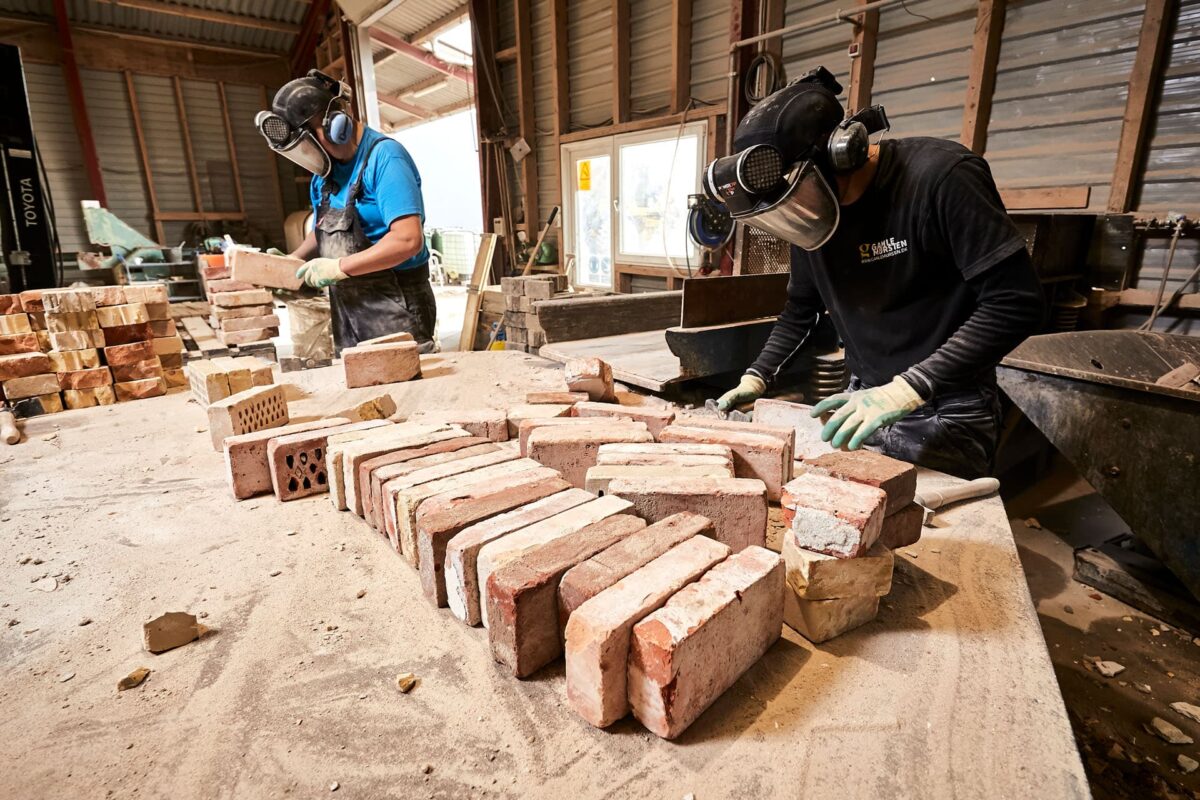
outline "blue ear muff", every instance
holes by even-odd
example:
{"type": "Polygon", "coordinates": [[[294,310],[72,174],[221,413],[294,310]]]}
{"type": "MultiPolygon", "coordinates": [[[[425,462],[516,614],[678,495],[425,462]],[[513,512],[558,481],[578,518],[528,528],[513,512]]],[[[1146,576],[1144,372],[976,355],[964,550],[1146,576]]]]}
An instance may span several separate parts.
{"type": "Polygon", "coordinates": [[[350,140],[353,130],[353,123],[350,117],[346,113],[339,111],[330,116],[326,125],[326,132],[331,142],[338,145],[346,144],[350,140]]]}

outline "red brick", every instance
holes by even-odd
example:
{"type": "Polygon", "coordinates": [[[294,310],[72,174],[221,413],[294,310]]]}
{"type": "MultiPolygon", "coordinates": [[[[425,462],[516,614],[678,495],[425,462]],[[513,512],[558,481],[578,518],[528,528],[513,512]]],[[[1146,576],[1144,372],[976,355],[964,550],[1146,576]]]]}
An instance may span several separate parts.
{"type": "MultiPolygon", "coordinates": [[[[729,547],[704,536],[692,536],[679,543],[583,603],[571,616],[566,625],[565,644],[567,697],[573,708],[589,723],[600,728],[610,725],[629,713],[627,680],[629,647],[633,626],[661,607],[682,588],[695,581],[730,555],[729,547]]],[[[642,531],[610,549],[614,549],[646,532],[642,531]]],[[[563,589],[560,585],[560,604],[563,589]]]]}
{"type": "Polygon", "coordinates": [[[616,398],[611,367],[607,362],[594,357],[568,360],[564,366],[564,378],[569,391],[587,393],[590,400],[601,402],[613,402],[616,398]]]}
{"type": "Polygon", "coordinates": [[[162,378],[147,379],[127,382],[115,382],[113,386],[118,402],[123,402],[161,396],[167,393],[165,382],[162,378]]]}
{"type": "Polygon", "coordinates": [[[665,553],[683,541],[698,535],[714,538],[715,531],[710,520],[697,514],[682,512],[670,516],[651,525],[573,568],[564,577],[559,588],[559,617],[560,629],[565,629],[569,618],[585,602],[665,553]]]}
{"type": "Polygon", "coordinates": [[[581,489],[570,489],[468,527],[451,539],[447,545],[444,563],[444,579],[447,587],[448,601],[451,611],[460,621],[473,626],[481,624],[480,594],[477,579],[477,558],[482,547],[490,542],[595,500],[593,496],[581,489]]]}
{"type": "Polygon", "coordinates": [[[604,422],[596,425],[570,426],[549,426],[536,429],[529,435],[528,446],[529,457],[557,470],[576,487],[584,488],[587,470],[596,464],[597,452],[602,444],[618,442],[650,442],[653,438],[643,423],[604,422]]]}
{"type": "Polygon", "coordinates": [[[574,415],[578,417],[605,417],[628,418],[645,424],[652,435],[656,438],[665,427],[671,424],[675,417],[674,412],[669,409],[650,406],[631,406],[615,403],[579,402],[574,405],[574,415]]]}
{"type": "Polygon", "coordinates": [[[509,440],[506,411],[497,409],[448,409],[433,411],[422,411],[409,416],[409,421],[426,423],[435,422],[458,426],[472,435],[485,438],[495,442],[501,442],[509,440]]]}
{"type": "Polygon", "coordinates": [[[486,587],[489,627],[489,641],[493,657],[499,662],[507,665],[517,678],[527,677],[563,654],[558,622],[557,593],[559,582],[567,570],[644,527],[645,522],[633,516],[617,515],[588,526],[576,532],[531,548],[508,562],[490,575],[486,587]]]}
{"type": "Polygon", "coordinates": [[[40,351],[38,337],[32,332],[12,334],[0,334],[0,355],[9,355],[21,353],[34,353],[40,351]]]}
{"type": "Polygon", "coordinates": [[[162,375],[168,389],[181,388],[187,388],[188,384],[188,377],[182,368],[166,368],[164,362],[164,368],[162,371],[162,375]]]}
{"type": "Polygon", "coordinates": [[[264,289],[256,289],[241,291],[216,293],[212,297],[212,304],[222,308],[233,308],[260,305],[268,305],[272,303],[272,296],[270,292],[264,289]]]}
{"type": "Polygon", "coordinates": [[[93,311],[97,308],[90,288],[77,289],[67,288],[41,290],[42,308],[35,310],[50,312],[80,312],[93,311]]]}
{"type": "Polygon", "coordinates": [[[597,465],[668,465],[691,466],[725,466],[733,473],[734,465],[732,452],[728,446],[690,443],[659,443],[628,444],[622,443],[602,445],[598,452],[597,465]]]}
{"type": "Polygon", "coordinates": [[[148,302],[144,304],[147,310],[147,316],[150,322],[170,320],[170,303],[165,301],[163,302],[148,302]]]}
{"type": "Polygon", "coordinates": [[[38,374],[15,378],[3,381],[3,396],[9,400],[13,400],[55,394],[60,391],[56,373],[38,374]]]}
{"type": "Polygon", "coordinates": [[[591,467],[586,472],[584,489],[599,496],[608,493],[608,485],[616,479],[661,478],[689,479],[698,478],[734,478],[733,470],[724,465],[695,465],[685,466],[670,464],[657,464],[653,465],[599,465],[591,467]]]}
{"type": "Polygon", "coordinates": [[[88,330],[84,331],[48,332],[51,348],[56,351],[67,351],[103,348],[107,342],[102,330],[88,330]]]}
{"type": "MultiPolygon", "coordinates": [[[[47,312],[27,312],[30,326],[34,332],[39,332],[48,335],[47,316],[47,312]]],[[[96,328],[93,324],[92,329],[96,328]]]]}
{"type": "Polygon", "coordinates": [[[395,332],[359,342],[359,346],[396,343],[401,342],[415,342],[415,339],[411,333],[405,332],[395,332]]]}
{"type": "Polygon", "coordinates": [[[159,358],[164,370],[175,370],[179,372],[181,381],[180,386],[188,386],[188,377],[183,368],[184,364],[184,358],[183,353],[174,353],[172,354],[159,354],[159,358]]]}
{"type": "MultiPolygon", "coordinates": [[[[92,389],[111,385],[117,380],[107,367],[103,367],[56,373],[61,390],[71,390],[92,389]]],[[[125,381],[158,376],[140,375],[136,377],[127,377],[119,379],[125,381]]]]}
{"type": "Polygon", "coordinates": [[[404,382],[421,376],[419,346],[414,343],[399,342],[395,343],[346,348],[342,353],[346,385],[351,388],[404,382]]]}
{"type": "Polygon", "coordinates": [[[46,310],[42,299],[43,290],[28,290],[20,293],[22,308],[24,312],[41,312],[46,310]]]}
{"type": "Polygon", "coordinates": [[[58,333],[76,330],[96,330],[101,327],[96,311],[53,312],[37,313],[30,314],[30,325],[36,330],[45,330],[58,333]]]}
{"type": "Polygon", "coordinates": [[[51,371],[58,373],[100,368],[99,351],[95,349],[87,350],[56,352],[47,354],[51,365],[51,371]]]}
{"type": "Polygon", "coordinates": [[[148,340],[122,345],[104,347],[106,363],[110,366],[125,365],[147,360],[155,357],[155,353],[151,342],[148,340]]]}
{"type": "MultiPolygon", "coordinates": [[[[155,356],[149,359],[129,364],[120,364],[111,366],[113,379],[118,382],[125,382],[153,378],[162,377],[162,366],[159,357],[155,356]]],[[[86,388],[84,387],[70,387],[74,388],[86,388]]]]}
{"type": "Polygon", "coordinates": [[[20,313],[24,313],[19,294],[0,294],[0,315],[11,315],[20,313]]]}
{"type": "Polygon", "coordinates": [[[104,330],[105,344],[112,346],[124,345],[151,340],[153,336],[152,323],[144,322],[135,324],[110,327],[104,330]]]}
{"type": "Polygon", "coordinates": [[[257,288],[254,284],[247,282],[234,279],[215,279],[207,281],[206,286],[206,290],[210,296],[214,294],[228,292],[253,290],[257,288]]]}
{"type": "Polygon", "coordinates": [[[227,438],[225,446],[241,450],[242,442],[246,443],[244,454],[233,465],[231,457],[226,457],[235,496],[241,497],[240,491],[255,493],[273,491],[281,502],[329,491],[329,476],[326,459],[328,438],[332,436],[368,431],[377,428],[392,426],[387,420],[371,420],[337,424],[337,420],[327,418],[311,423],[302,423],[314,427],[306,428],[296,427],[292,433],[287,430],[293,426],[227,438]]]}
{"type": "Polygon", "coordinates": [[[278,330],[281,323],[279,317],[274,314],[263,316],[239,318],[225,320],[221,324],[221,331],[225,333],[271,329],[278,330]]]}
{"type": "Polygon", "coordinates": [[[651,478],[633,479],[623,478],[610,481],[609,494],[629,499],[638,514],[651,522],[657,522],[679,512],[690,511],[713,520],[716,539],[738,552],[749,546],[765,544],[767,523],[766,486],[756,479],[724,478],[651,478]]]}
{"type": "MultiPolygon", "coordinates": [[[[507,413],[509,438],[519,438],[524,442],[521,432],[529,425],[529,429],[544,421],[565,418],[569,418],[572,406],[564,404],[519,404],[509,408],[507,413]]],[[[525,455],[523,443],[521,455],[525,455]]]]}
{"type": "Polygon", "coordinates": [[[532,405],[542,404],[569,405],[583,401],[587,401],[589,397],[586,392],[542,391],[527,393],[525,403],[532,405]]]}
{"type": "Polygon", "coordinates": [[[209,432],[214,449],[219,452],[223,451],[223,442],[226,437],[279,427],[288,423],[289,419],[286,396],[283,386],[274,385],[265,387],[256,387],[216,402],[208,407],[209,432]]]}
{"type": "Polygon", "coordinates": [[[115,392],[112,386],[100,386],[95,388],[75,390],[67,389],[62,391],[62,400],[67,409],[76,409],[110,405],[116,402],[115,392]]]}
{"type": "Polygon", "coordinates": [[[495,444],[481,437],[468,436],[443,440],[423,447],[398,450],[370,458],[359,465],[358,490],[362,498],[364,518],[372,528],[384,532],[382,509],[382,487],[387,481],[422,469],[469,456],[499,451],[495,444]]]}
{"type": "Polygon", "coordinates": [[[915,495],[917,470],[913,465],[870,450],[859,450],[850,452],[834,452],[805,461],[806,466],[834,477],[883,489],[887,496],[887,503],[884,516],[894,514],[913,502],[915,495]]]}
{"type": "Polygon", "coordinates": [[[795,542],[800,547],[840,558],[856,557],[864,554],[879,539],[887,497],[883,491],[874,487],[809,472],[799,476],[785,487],[782,502],[784,520],[795,533],[795,542]]]}
{"type": "Polygon", "coordinates": [[[172,355],[182,353],[185,348],[182,338],[178,336],[168,336],[166,337],[156,337],[150,340],[156,356],[172,355]]]}
{"type": "Polygon", "coordinates": [[[750,422],[729,420],[698,414],[689,414],[685,412],[679,415],[675,423],[677,426],[763,435],[775,437],[788,447],[789,452],[794,452],[795,444],[795,430],[789,426],[777,426],[764,424],[758,421],[750,422]]]}
{"type": "MultiPolygon", "coordinates": [[[[623,418],[616,420],[611,420],[603,418],[580,418],[565,416],[559,416],[540,418],[521,418],[515,432],[512,426],[513,418],[511,410],[509,419],[510,427],[510,437],[519,440],[519,450],[523,456],[528,455],[528,439],[532,432],[538,428],[545,426],[568,425],[596,426],[608,422],[633,422],[628,418],[623,418]]],[[[569,411],[569,407],[564,407],[569,411]]]]}
{"type": "Polygon", "coordinates": [[[888,548],[895,549],[912,545],[919,541],[921,536],[925,513],[924,508],[916,503],[912,503],[900,510],[884,517],[878,541],[888,548]]]}
{"type": "Polygon", "coordinates": [[[6,334],[29,333],[33,331],[30,321],[28,313],[18,313],[9,315],[0,315],[0,334],[6,334]]]}
{"type": "MultiPolygon", "coordinates": [[[[271,470],[267,455],[271,440],[303,432],[322,430],[327,436],[330,431],[344,431],[350,424],[348,420],[323,419],[312,421],[294,423],[281,427],[226,438],[223,444],[227,479],[233,496],[239,500],[272,491],[271,470]]],[[[377,422],[373,425],[387,424],[377,422]]]]}
{"type": "Polygon", "coordinates": [[[247,330],[233,331],[216,330],[216,336],[224,345],[247,344],[266,340],[279,335],[279,328],[256,328],[247,330]]]}
{"type": "Polygon", "coordinates": [[[780,499],[783,484],[791,479],[792,469],[791,447],[777,435],[747,432],[742,430],[686,427],[677,424],[665,428],[658,437],[661,442],[700,443],[726,445],[732,450],[736,477],[762,480],[767,488],[768,499],[776,501],[780,499]]]}
{"type": "Polygon", "coordinates": [[[171,318],[166,320],[152,320],[147,323],[154,338],[178,337],[178,331],[176,322],[171,318]]]}
{"type": "Polygon", "coordinates": [[[91,287],[91,291],[96,307],[103,307],[126,304],[127,300],[124,291],[124,287],[113,285],[107,286],[91,287]]]}
{"type": "MultiPolygon", "coordinates": [[[[122,305],[103,307],[94,311],[100,327],[113,327],[143,324],[150,322],[145,303],[128,303],[122,305]]],[[[95,326],[79,326],[80,329],[95,326]]]]}
{"type": "Polygon", "coordinates": [[[824,600],[807,600],[799,597],[788,587],[784,592],[784,621],[788,626],[813,643],[819,644],[860,626],[876,617],[879,605],[879,597],[873,594],[844,598],[824,600]]]}
{"type": "Polygon", "coordinates": [[[813,406],[760,397],[754,404],[754,423],[775,427],[792,428],[795,436],[793,458],[801,460],[837,451],[829,444],[821,440],[821,434],[824,424],[824,420],[810,416],[813,406]]]}
{"type": "Polygon", "coordinates": [[[305,263],[300,259],[235,248],[227,254],[227,260],[233,280],[260,286],[296,290],[303,284],[303,280],[296,277],[297,270],[305,263]]]}
{"type": "Polygon", "coordinates": [[[636,718],[652,732],[665,739],[677,738],[686,728],[767,651],[782,633],[783,569],[779,556],[760,547],[735,554],[671,597],[666,604],[633,627],[628,668],[628,700],[636,718]]]}
{"type": "Polygon", "coordinates": [[[126,303],[161,304],[169,303],[169,293],[165,283],[158,281],[140,281],[123,286],[126,303]]]}
{"type": "Polygon", "coordinates": [[[270,303],[228,308],[213,306],[210,310],[210,318],[216,321],[216,328],[221,323],[229,319],[238,319],[250,317],[259,317],[274,314],[274,306],[270,303]]]}
{"type": "Polygon", "coordinates": [[[425,447],[440,441],[469,437],[466,432],[458,428],[441,424],[422,425],[415,423],[403,423],[362,442],[349,444],[342,447],[342,479],[348,510],[360,517],[364,516],[364,495],[360,492],[359,473],[360,465],[367,460],[391,452],[425,447]]]}
{"type": "Polygon", "coordinates": [[[488,484],[469,484],[460,491],[435,496],[422,503],[416,515],[418,562],[422,588],[427,598],[438,607],[446,607],[447,601],[444,568],[446,546],[450,539],[466,528],[476,523],[555,494],[570,488],[569,484],[557,477],[530,479],[525,472],[488,484]]]}
{"type": "Polygon", "coordinates": [[[13,379],[48,373],[54,371],[50,360],[45,354],[32,352],[0,356],[0,381],[5,381],[13,379]]]}

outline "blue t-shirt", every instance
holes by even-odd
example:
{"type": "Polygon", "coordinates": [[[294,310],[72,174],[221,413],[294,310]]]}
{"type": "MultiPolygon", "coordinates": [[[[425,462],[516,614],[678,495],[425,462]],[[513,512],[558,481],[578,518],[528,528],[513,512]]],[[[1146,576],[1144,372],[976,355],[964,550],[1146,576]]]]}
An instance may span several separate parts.
{"type": "MultiPolygon", "coordinates": [[[[352,162],[343,163],[333,160],[329,178],[336,189],[330,196],[330,207],[344,208],[350,187],[362,168],[363,158],[375,141],[381,142],[373,151],[363,173],[362,190],[356,205],[362,228],[367,239],[374,244],[382,238],[396,219],[413,215],[419,216],[423,226],[425,218],[420,176],[416,165],[408,151],[398,142],[367,126],[352,162]]],[[[313,175],[310,185],[310,200],[315,211],[319,208],[325,178],[313,175]]],[[[423,245],[421,251],[393,269],[402,270],[424,265],[430,257],[427,248],[423,245]]]]}

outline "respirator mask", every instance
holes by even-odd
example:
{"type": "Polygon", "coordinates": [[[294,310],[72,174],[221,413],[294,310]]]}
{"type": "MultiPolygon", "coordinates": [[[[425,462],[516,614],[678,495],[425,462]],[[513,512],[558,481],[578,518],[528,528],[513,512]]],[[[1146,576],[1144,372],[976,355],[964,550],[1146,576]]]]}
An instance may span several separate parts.
{"type": "Polygon", "coordinates": [[[331,168],[331,158],[315,137],[308,123],[319,115],[321,124],[330,141],[341,144],[349,140],[353,133],[353,123],[343,108],[350,92],[346,85],[316,70],[311,70],[306,77],[291,81],[278,91],[274,99],[271,110],[260,111],[255,118],[255,124],[273,151],[320,177],[327,176],[331,168]]]}

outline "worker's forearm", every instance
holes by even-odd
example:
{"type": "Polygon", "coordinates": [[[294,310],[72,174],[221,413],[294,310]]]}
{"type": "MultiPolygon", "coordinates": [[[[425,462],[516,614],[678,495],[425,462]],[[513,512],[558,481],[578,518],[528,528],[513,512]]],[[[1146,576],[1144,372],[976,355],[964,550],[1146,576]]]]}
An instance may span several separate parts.
{"type": "Polygon", "coordinates": [[[747,372],[756,375],[770,385],[783,370],[791,363],[807,341],[819,322],[821,308],[815,303],[798,301],[790,297],[784,310],[775,324],[761,353],[747,372]]]}
{"type": "Polygon", "coordinates": [[[366,250],[341,258],[341,270],[351,276],[368,274],[396,267],[419,253],[424,245],[423,238],[396,235],[394,232],[390,232],[366,250]]]}
{"type": "Polygon", "coordinates": [[[310,231],[298,248],[288,255],[306,261],[317,256],[318,248],[315,231],[310,231]]]}

